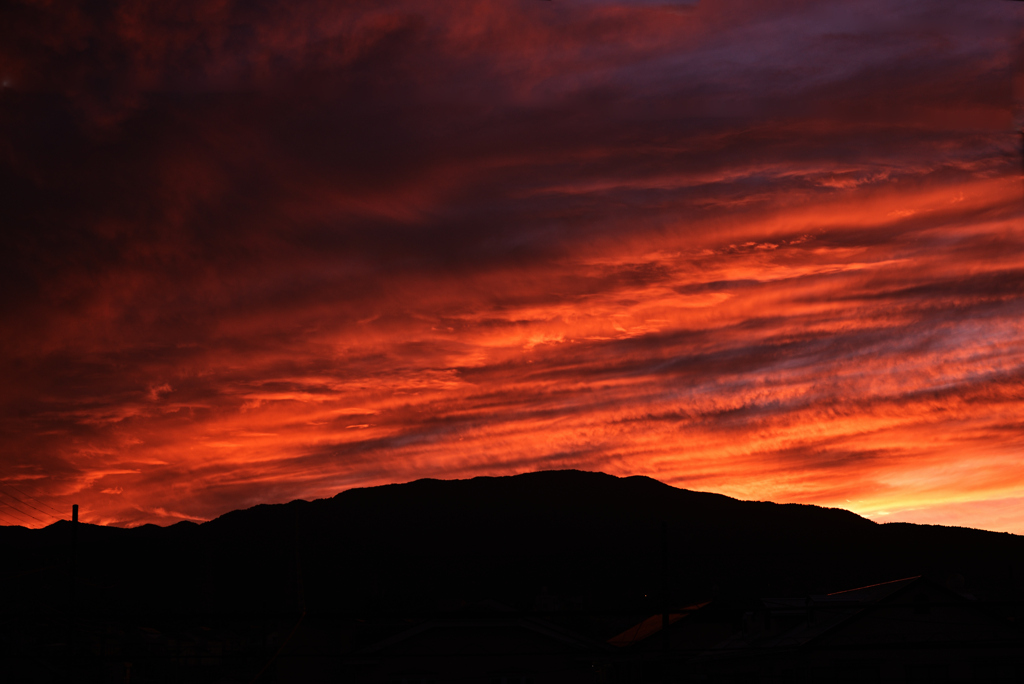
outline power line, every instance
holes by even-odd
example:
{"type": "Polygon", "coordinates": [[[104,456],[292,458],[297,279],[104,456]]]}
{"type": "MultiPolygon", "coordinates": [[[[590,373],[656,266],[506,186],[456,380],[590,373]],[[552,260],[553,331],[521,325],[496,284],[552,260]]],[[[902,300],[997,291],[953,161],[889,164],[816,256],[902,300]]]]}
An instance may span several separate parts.
{"type": "Polygon", "coordinates": [[[9,517],[2,513],[0,513],[0,518],[12,523],[13,524],[19,526],[23,523],[13,518],[9,517]]]}
{"type": "Polygon", "coordinates": [[[23,500],[15,496],[5,492],[0,491],[1,493],[10,498],[12,498],[22,504],[45,515],[53,517],[52,514],[42,510],[23,500]]]}
{"type": "Polygon", "coordinates": [[[0,504],[2,504],[11,510],[21,515],[23,515],[36,521],[46,524],[46,520],[41,520],[32,514],[27,512],[20,509],[15,506],[11,506],[8,502],[0,500],[0,504]]]}
{"type": "Polygon", "coordinates": [[[60,515],[64,515],[59,510],[35,497],[30,495],[7,482],[0,482],[0,485],[10,488],[26,497],[31,499],[60,515]]]}
{"type": "Polygon", "coordinates": [[[9,520],[13,520],[15,524],[30,527],[34,524],[29,520],[17,517],[17,515],[11,515],[14,514],[20,514],[20,512],[15,509],[11,508],[9,512],[6,514],[9,520]]]}
{"type": "MultiPolygon", "coordinates": [[[[8,493],[0,491],[0,494],[2,494],[17,501],[23,505],[28,507],[46,516],[55,517],[51,514],[36,507],[8,493]]],[[[32,517],[40,522],[45,522],[31,515],[26,513],[30,517],[32,517]]]]}
{"type": "Polygon", "coordinates": [[[0,500],[0,503],[4,504],[9,508],[17,512],[41,523],[46,524],[45,521],[38,518],[13,506],[10,503],[0,500]]]}
{"type": "Polygon", "coordinates": [[[25,516],[26,514],[2,500],[0,500],[0,505],[6,506],[9,510],[6,515],[10,516],[13,515],[20,522],[24,522],[19,516],[25,516]]]}

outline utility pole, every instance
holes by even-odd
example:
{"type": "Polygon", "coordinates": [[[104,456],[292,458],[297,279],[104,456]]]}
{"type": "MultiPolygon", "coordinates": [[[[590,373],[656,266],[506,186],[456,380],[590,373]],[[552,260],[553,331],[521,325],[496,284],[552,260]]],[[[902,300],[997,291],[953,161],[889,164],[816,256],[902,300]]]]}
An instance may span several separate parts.
{"type": "Polygon", "coordinates": [[[77,559],[79,506],[75,503],[72,508],[72,519],[70,535],[69,584],[68,631],[69,663],[72,672],[77,671],[77,646],[76,642],[77,630],[77,559]]]}
{"type": "Polygon", "coordinates": [[[661,585],[659,595],[661,606],[661,648],[660,661],[656,677],[658,681],[666,682],[673,681],[673,676],[670,649],[670,637],[669,633],[671,605],[669,563],[668,521],[663,518],[660,528],[661,564],[661,585]]]}
{"type": "Polygon", "coordinates": [[[76,587],[77,579],[76,574],[78,535],[79,509],[78,504],[74,504],[72,508],[72,519],[69,580],[70,582],[70,609],[73,614],[76,603],[76,587]]]}
{"type": "Polygon", "coordinates": [[[663,648],[667,653],[669,645],[669,641],[668,630],[670,619],[669,570],[668,565],[668,525],[667,521],[662,521],[661,527],[662,575],[661,600],[662,598],[662,622],[663,648]]]}

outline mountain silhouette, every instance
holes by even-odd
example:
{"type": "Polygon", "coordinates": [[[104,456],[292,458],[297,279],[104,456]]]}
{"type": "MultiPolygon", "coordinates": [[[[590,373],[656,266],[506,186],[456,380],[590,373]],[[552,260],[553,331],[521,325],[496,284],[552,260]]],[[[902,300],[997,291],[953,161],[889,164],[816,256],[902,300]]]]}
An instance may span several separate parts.
{"type": "Polygon", "coordinates": [[[1024,557],[1024,537],[952,527],[875,523],[844,510],[805,505],[742,501],[720,495],[679,489],[646,477],[618,477],[596,472],[552,471],[511,476],[448,481],[432,480],[349,490],[329,499],[254,506],[205,522],[125,529],[61,522],[39,530],[0,528],[5,560],[2,575],[16,588],[5,600],[7,613],[116,615],[212,615],[257,616],[299,612],[344,616],[429,614],[491,604],[522,611],[608,615],[649,613],[713,598],[816,594],[927,573],[960,592],[991,600],[1015,597],[1024,557]]]}

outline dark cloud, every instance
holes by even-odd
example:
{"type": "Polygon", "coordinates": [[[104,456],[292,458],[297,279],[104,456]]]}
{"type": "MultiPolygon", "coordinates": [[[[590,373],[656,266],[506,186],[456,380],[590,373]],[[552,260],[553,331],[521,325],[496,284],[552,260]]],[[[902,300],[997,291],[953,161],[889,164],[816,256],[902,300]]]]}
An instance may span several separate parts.
{"type": "Polygon", "coordinates": [[[0,8],[0,174],[6,236],[0,264],[1,357],[0,475],[61,506],[76,500],[98,521],[122,524],[209,517],[246,504],[332,494],[343,487],[428,476],[450,477],[564,466],[643,474],[741,496],[840,505],[871,513],[1017,496],[1014,386],[1022,360],[1019,163],[1010,117],[1011,55],[1022,18],[1013,3],[786,0],[679,3],[515,2],[196,2],[16,2],[0,8]]]}

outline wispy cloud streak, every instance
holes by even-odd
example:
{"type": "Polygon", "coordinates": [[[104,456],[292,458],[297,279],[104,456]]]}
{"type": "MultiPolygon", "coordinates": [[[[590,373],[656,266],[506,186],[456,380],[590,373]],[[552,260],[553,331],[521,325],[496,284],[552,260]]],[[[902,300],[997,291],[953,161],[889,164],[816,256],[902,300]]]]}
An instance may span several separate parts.
{"type": "Polygon", "coordinates": [[[681,486],[749,498],[837,505],[873,517],[1024,531],[1019,460],[1024,444],[1024,200],[1009,84],[1023,16],[1015,3],[819,1],[661,3],[395,0],[387,3],[241,3],[16,4],[0,12],[0,162],[9,239],[2,266],[0,478],[60,508],[81,502],[85,519],[123,525],[209,517],[253,503],[329,495],[348,487],[425,477],[457,477],[568,467],[647,475],[681,486]]]}

